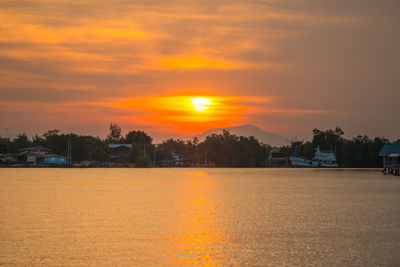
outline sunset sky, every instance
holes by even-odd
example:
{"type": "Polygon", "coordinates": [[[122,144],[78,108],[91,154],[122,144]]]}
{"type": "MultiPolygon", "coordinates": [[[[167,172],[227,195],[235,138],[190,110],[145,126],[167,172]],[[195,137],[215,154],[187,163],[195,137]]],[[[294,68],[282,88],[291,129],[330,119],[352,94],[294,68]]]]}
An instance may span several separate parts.
{"type": "Polygon", "coordinates": [[[387,137],[393,139],[400,137],[400,33],[400,0],[250,0],[246,1],[228,0],[211,1],[205,0],[180,1],[176,0],[80,0],[0,0],[0,134],[24,132],[30,135],[53,129],[105,137],[110,122],[118,123],[125,133],[130,130],[141,130],[161,136],[188,136],[201,133],[209,129],[249,124],[254,124],[267,131],[279,133],[284,136],[310,139],[312,128],[326,129],[341,126],[348,137],[358,134],[387,137]]]}

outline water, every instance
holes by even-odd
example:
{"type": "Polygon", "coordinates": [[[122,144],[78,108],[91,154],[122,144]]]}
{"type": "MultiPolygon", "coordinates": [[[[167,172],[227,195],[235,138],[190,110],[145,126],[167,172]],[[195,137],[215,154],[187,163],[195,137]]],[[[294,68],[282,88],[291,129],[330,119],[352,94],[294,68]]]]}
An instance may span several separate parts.
{"type": "Polygon", "coordinates": [[[0,169],[0,265],[30,265],[133,266],[220,265],[277,266],[282,265],[311,266],[355,266],[398,265],[400,260],[400,179],[392,176],[383,176],[376,170],[253,169],[0,169]]]}

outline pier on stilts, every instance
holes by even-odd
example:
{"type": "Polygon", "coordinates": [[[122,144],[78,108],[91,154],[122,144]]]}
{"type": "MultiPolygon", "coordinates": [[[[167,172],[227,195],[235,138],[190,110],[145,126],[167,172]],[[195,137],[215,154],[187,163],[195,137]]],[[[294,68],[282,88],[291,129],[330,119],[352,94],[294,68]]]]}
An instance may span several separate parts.
{"type": "Polygon", "coordinates": [[[392,174],[398,176],[400,175],[400,139],[393,144],[386,144],[384,145],[379,153],[379,156],[382,157],[383,161],[383,168],[382,172],[384,175],[388,174],[392,174]]]}

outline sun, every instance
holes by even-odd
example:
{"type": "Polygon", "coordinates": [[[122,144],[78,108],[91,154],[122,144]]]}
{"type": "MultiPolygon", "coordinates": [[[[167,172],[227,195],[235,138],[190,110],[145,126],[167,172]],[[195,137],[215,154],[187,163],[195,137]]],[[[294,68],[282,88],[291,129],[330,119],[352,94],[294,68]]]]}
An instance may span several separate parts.
{"type": "Polygon", "coordinates": [[[200,97],[196,97],[191,99],[193,107],[198,111],[203,111],[207,109],[208,109],[211,104],[211,99],[200,97]]]}

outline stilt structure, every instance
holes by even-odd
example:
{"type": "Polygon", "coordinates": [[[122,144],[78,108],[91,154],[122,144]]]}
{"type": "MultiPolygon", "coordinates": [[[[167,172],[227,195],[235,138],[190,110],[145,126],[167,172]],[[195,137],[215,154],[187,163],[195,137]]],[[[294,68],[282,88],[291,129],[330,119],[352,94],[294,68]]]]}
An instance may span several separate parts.
{"type": "Polygon", "coordinates": [[[400,138],[399,140],[393,144],[386,144],[384,145],[379,153],[379,156],[382,157],[383,161],[383,168],[382,172],[385,176],[387,174],[400,175],[400,138]]]}

